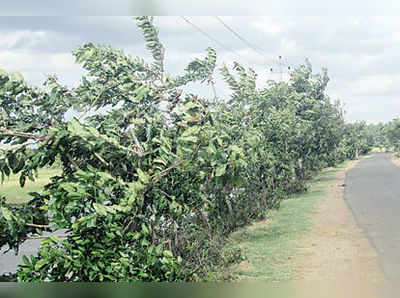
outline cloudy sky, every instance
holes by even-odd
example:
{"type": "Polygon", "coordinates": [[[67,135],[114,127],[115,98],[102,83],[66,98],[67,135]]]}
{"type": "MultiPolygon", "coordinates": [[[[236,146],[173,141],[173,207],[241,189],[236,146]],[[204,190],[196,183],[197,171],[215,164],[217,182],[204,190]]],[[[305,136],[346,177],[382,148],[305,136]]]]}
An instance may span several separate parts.
{"type": "MultiPolygon", "coordinates": [[[[309,57],[315,72],[320,72],[322,67],[328,68],[330,79],[328,93],[332,99],[340,99],[345,105],[347,121],[365,120],[371,123],[385,122],[400,115],[400,60],[398,56],[400,52],[400,20],[393,16],[378,17],[326,16],[298,17],[225,16],[219,17],[254,46],[257,51],[251,48],[229,31],[214,17],[188,16],[188,20],[206,32],[220,43],[213,42],[178,16],[155,17],[155,23],[160,27],[160,37],[167,50],[166,62],[168,72],[178,75],[193,57],[202,57],[206,48],[210,46],[217,50],[219,64],[239,61],[245,66],[253,67],[259,75],[258,86],[263,87],[268,79],[281,80],[281,75],[275,72],[281,68],[278,56],[282,56],[282,70],[287,66],[296,67],[309,57]],[[272,66],[274,73],[269,70],[272,66]]],[[[72,86],[77,84],[83,72],[75,63],[71,51],[79,45],[89,42],[110,44],[132,55],[149,58],[141,35],[131,17],[103,16],[90,17],[84,16],[64,16],[50,17],[28,16],[0,16],[0,68],[9,71],[19,71],[33,84],[40,84],[46,74],[57,74],[62,82],[72,86]]],[[[230,93],[223,81],[218,80],[218,96],[223,97],[230,93]]],[[[210,88],[203,88],[202,94],[211,96],[210,88]]],[[[200,90],[200,86],[192,86],[196,91],[200,90]]],[[[8,10],[9,15],[13,15],[12,10],[8,10]]],[[[283,80],[288,76],[284,73],[283,80]]]]}

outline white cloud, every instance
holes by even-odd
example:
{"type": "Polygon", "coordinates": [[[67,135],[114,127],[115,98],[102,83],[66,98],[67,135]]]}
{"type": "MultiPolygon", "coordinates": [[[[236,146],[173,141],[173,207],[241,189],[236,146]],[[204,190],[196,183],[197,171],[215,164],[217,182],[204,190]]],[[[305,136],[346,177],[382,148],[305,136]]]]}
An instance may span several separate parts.
{"type": "MultiPolygon", "coordinates": [[[[400,49],[400,20],[396,17],[328,17],[324,16],[310,17],[240,17],[226,16],[220,17],[230,26],[250,42],[263,50],[264,57],[258,54],[225,28],[214,17],[187,17],[194,23],[233,51],[227,51],[189,25],[177,15],[172,17],[154,17],[160,31],[160,37],[166,48],[167,69],[174,74],[181,74],[189,61],[196,57],[203,57],[205,48],[210,46],[217,50],[218,63],[238,61],[244,65],[253,67],[259,75],[259,85],[263,86],[266,80],[273,78],[280,80],[280,74],[271,74],[270,67],[279,70],[278,56],[283,56],[283,62],[293,67],[304,62],[305,57],[310,58],[316,72],[327,66],[331,80],[328,90],[330,94],[346,103],[346,119],[351,120],[388,121],[400,110],[400,103],[397,99],[400,83],[400,60],[398,56],[400,49]]],[[[78,45],[90,41],[97,43],[109,43],[130,53],[150,59],[139,31],[130,17],[72,17],[44,18],[36,18],[0,19],[0,67],[10,71],[20,71],[31,81],[37,83],[41,81],[45,73],[57,73],[63,81],[71,84],[79,80],[82,73],[80,66],[74,64],[74,58],[69,52],[78,45]]],[[[222,94],[228,93],[227,86],[218,78],[218,92],[222,94]]],[[[233,2],[237,9],[243,8],[243,4],[233,2]]],[[[220,5],[210,1],[210,5],[214,5],[218,9],[220,5]]],[[[193,86],[194,92],[201,89],[197,86],[193,86]]],[[[208,88],[205,94],[209,94],[208,88]]]]}
{"type": "Polygon", "coordinates": [[[58,74],[62,83],[70,85],[76,85],[83,73],[81,67],[75,63],[75,59],[71,53],[33,53],[29,51],[0,51],[0,68],[1,68],[9,72],[20,72],[30,83],[38,85],[42,83],[47,74],[58,74]]]}
{"type": "Polygon", "coordinates": [[[276,17],[264,16],[263,17],[257,18],[252,22],[252,24],[255,29],[256,30],[260,30],[270,35],[274,35],[275,36],[281,33],[283,33],[287,25],[286,24],[279,21],[279,18],[276,17]]]}
{"type": "Polygon", "coordinates": [[[400,76],[396,75],[378,74],[379,75],[374,75],[360,78],[354,81],[349,84],[349,89],[353,94],[358,95],[368,96],[375,95],[381,95],[395,91],[393,90],[399,91],[400,81],[400,76]]]}
{"type": "Polygon", "coordinates": [[[0,39],[0,49],[10,49],[15,47],[22,43],[26,47],[31,47],[35,45],[48,38],[48,34],[46,32],[42,31],[19,30],[11,32],[7,32],[2,35],[0,39]]]}
{"type": "Polygon", "coordinates": [[[22,71],[20,72],[29,71],[50,71],[55,72],[68,70],[66,71],[77,69],[78,66],[74,62],[75,60],[71,53],[57,53],[53,54],[43,53],[35,53],[34,56],[31,52],[19,51],[2,51],[0,54],[0,66],[4,69],[15,71],[22,71]]]}

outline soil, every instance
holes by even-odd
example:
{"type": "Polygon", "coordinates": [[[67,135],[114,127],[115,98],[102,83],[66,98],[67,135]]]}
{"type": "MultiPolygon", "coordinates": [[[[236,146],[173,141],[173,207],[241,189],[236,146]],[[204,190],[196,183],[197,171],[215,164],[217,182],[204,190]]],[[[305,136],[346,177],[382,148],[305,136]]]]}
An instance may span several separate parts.
{"type": "MultiPolygon", "coordinates": [[[[335,282],[340,281],[342,285],[347,284],[349,289],[363,289],[363,293],[360,297],[379,297],[376,293],[375,289],[383,284],[384,276],[380,266],[378,256],[374,248],[358,226],[350,208],[344,199],[344,192],[346,171],[341,171],[336,173],[325,198],[320,201],[313,216],[313,225],[310,233],[301,240],[299,247],[298,258],[296,261],[298,269],[298,280],[305,283],[312,281],[331,281],[335,282]],[[364,290],[373,296],[365,296],[364,290]]],[[[351,163],[347,170],[356,165],[357,161],[351,163]]],[[[336,293],[331,292],[333,297],[338,297],[336,293]]],[[[336,287],[337,290],[347,288],[346,287],[336,287]]],[[[358,297],[353,291],[351,297],[358,297]]],[[[351,292],[346,290],[347,294],[351,292]]]]}

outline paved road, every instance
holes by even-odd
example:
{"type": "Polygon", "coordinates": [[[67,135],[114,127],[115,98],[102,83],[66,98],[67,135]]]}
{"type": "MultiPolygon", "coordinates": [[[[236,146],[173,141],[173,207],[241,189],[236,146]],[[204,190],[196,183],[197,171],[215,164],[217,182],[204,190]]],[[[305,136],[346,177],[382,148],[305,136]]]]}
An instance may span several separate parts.
{"type": "Polygon", "coordinates": [[[346,179],[345,198],[351,208],[358,223],[375,247],[379,256],[382,268],[388,281],[395,282],[400,282],[400,168],[396,166],[392,163],[390,154],[386,153],[378,153],[369,158],[363,160],[354,168],[347,173],[346,179]]]}
{"type": "MultiPolygon", "coordinates": [[[[22,260],[22,256],[25,255],[29,257],[31,255],[36,255],[40,245],[41,240],[36,239],[34,240],[26,240],[20,248],[18,256],[15,256],[14,250],[8,251],[4,255],[5,249],[0,249],[0,275],[10,273],[10,272],[15,273],[17,268],[17,264],[23,264],[22,260]]],[[[43,234],[46,235],[48,234],[43,234]]]]}

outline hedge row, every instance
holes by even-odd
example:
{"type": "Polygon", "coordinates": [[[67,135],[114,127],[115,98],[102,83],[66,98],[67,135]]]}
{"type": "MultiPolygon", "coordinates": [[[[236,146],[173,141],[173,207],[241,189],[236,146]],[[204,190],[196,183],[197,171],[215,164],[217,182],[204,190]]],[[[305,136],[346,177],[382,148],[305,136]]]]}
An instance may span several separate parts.
{"type": "Polygon", "coordinates": [[[8,204],[5,197],[0,202],[0,244],[16,250],[27,239],[44,231],[65,232],[65,237],[50,236],[43,240],[37,255],[23,258],[24,264],[18,268],[17,277],[19,281],[165,281],[210,279],[210,272],[240,258],[240,252],[222,250],[225,238],[237,228],[264,217],[289,194],[306,190],[305,182],[314,172],[360,154],[370,148],[365,144],[362,125],[345,125],[340,104],[331,102],[325,91],[329,79],[326,70],[314,76],[309,62],[291,71],[289,82],[272,82],[265,88],[256,87],[257,73],[236,63],[231,68],[223,66],[219,71],[232,90],[232,97],[210,100],[181,91],[188,82],[200,81],[214,87],[214,74],[217,60],[215,51],[208,48],[205,58],[192,60],[180,77],[169,76],[164,69],[165,50],[150,17],[138,17],[137,21],[153,58],[152,63],[128,56],[113,47],[89,44],[80,47],[73,53],[86,72],[79,86],[73,89],[60,85],[55,77],[49,77],[42,88],[31,87],[19,75],[0,72],[0,142],[11,145],[0,154],[0,170],[3,177],[19,172],[21,186],[27,179],[34,179],[35,170],[57,163],[61,164],[62,174],[53,178],[41,193],[32,193],[33,199],[28,203],[16,206],[8,204]],[[81,112],[81,117],[66,121],[64,115],[70,108],[81,112]],[[89,115],[107,106],[107,112],[89,115]]]}

